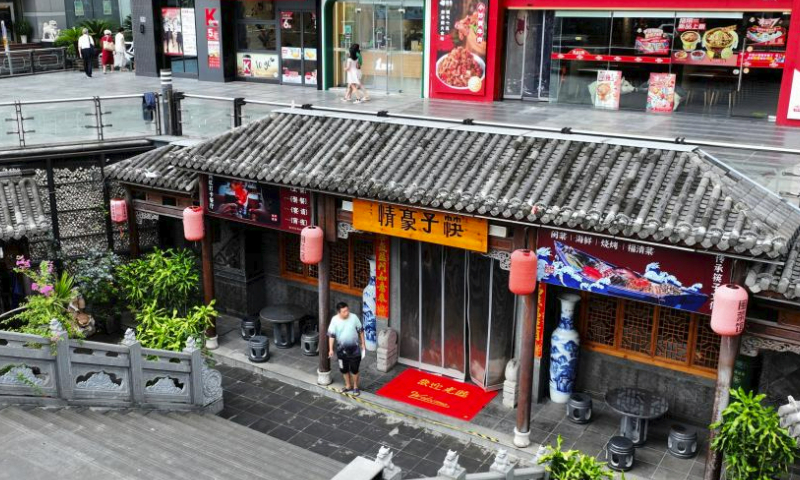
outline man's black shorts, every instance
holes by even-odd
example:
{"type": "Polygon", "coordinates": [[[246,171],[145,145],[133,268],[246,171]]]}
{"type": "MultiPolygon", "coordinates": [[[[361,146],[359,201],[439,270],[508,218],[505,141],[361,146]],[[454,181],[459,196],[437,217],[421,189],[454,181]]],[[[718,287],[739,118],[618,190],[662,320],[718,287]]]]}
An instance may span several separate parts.
{"type": "Polygon", "coordinates": [[[356,355],[338,355],[339,366],[341,374],[358,374],[361,360],[360,352],[356,355]]]}

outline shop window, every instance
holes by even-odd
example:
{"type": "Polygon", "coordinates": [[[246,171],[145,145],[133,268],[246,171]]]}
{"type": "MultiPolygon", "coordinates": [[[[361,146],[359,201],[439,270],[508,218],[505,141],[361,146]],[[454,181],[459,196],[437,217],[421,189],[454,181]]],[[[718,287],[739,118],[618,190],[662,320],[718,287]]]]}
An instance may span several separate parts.
{"type": "MultiPolygon", "coordinates": [[[[330,258],[331,268],[330,273],[331,289],[354,295],[361,295],[363,288],[369,283],[369,265],[368,258],[374,255],[374,246],[372,237],[364,235],[350,235],[348,239],[338,239],[333,245],[330,252],[330,258]]],[[[318,276],[317,266],[304,265],[299,259],[300,243],[300,236],[295,234],[281,233],[280,238],[280,255],[281,261],[280,270],[283,277],[312,284],[316,284],[318,276]]]]}
{"type": "Polygon", "coordinates": [[[707,316],[645,303],[623,300],[605,296],[584,293],[581,308],[580,330],[584,348],[706,377],[714,379],[719,353],[719,337],[710,329],[710,320],[707,316]]]}
{"type": "Polygon", "coordinates": [[[237,19],[270,20],[275,20],[275,11],[273,1],[237,0],[237,6],[236,10],[237,14],[237,19]]]}
{"type": "Polygon", "coordinates": [[[276,26],[273,24],[266,24],[262,23],[254,24],[248,24],[242,23],[237,26],[238,43],[238,47],[243,50],[254,51],[274,51],[277,49],[276,26]]]}

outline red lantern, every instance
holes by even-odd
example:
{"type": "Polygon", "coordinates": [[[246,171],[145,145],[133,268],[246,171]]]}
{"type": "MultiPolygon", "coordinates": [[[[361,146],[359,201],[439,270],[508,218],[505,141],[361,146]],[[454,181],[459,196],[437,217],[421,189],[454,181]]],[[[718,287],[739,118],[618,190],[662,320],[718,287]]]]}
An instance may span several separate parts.
{"type": "Polygon", "coordinates": [[[535,252],[527,249],[517,249],[511,255],[511,263],[509,279],[509,287],[510,291],[517,295],[528,295],[533,293],[536,289],[537,273],[537,261],[535,252]]]}
{"type": "Polygon", "coordinates": [[[323,231],[321,228],[314,226],[309,226],[302,229],[301,233],[300,256],[301,261],[305,264],[310,265],[318,264],[322,260],[323,252],[323,231]]]}
{"type": "Polygon", "coordinates": [[[718,287],[715,291],[711,319],[711,327],[713,331],[722,336],[734,336],[739,335],[744,331],[748,299],[747,293],[743,287],[733,284],[725,284],[718,287]]]}
{"type": "Polygon", "coordinates": [[[126,200],[117,198],[111,200],[110,207],[111,218],[113,222],[118,223],[123,223],[128,220],[127,207],[126,200]]]}
{"type": "Polygon", "coordinates": [[[183,222],[185,239],[189,241],[198,241],[203,239],[204,235],[204,229],[203,208],[198,206],[192,206],[184,209],[183,214],[183,222]]]}

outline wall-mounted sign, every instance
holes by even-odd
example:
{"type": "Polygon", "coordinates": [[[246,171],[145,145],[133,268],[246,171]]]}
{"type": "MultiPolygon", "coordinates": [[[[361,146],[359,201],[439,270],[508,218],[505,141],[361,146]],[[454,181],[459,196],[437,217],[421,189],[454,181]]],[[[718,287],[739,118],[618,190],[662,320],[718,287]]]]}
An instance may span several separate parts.
{"type": "Polygon", "coordinates": [[[281,11],[281,29],[292,29],[293,25],[293,16],[294,12],[288,11],[281,11]]]}
{"type": "Polygon", "coordinates": [[[215,8],[205,8],[205,15],[206,36],[207,46],[207,60],[208,68],[213,69],[221,69],[221,50],[220,43],[219,22],[216,17],[217,9],[215,8]]]}
{"type": "Polygon", "coordinates": [[[75,0],[74,2],[74,6],[75,16],[77,17],[81,17],[85,16],[85,14],[83,0],[75,0]]]}
{"type": "MultiPolygon", "coordinates": [[[[431,3],[434,29],[432,33],[431,80],[434,92],[452,93],[483,96],[486,92],[485,87],[486,79],[494,73],[487,71],[487,49],[489,0],[445,0],[431,3]]],[[[376,39],[384,43],[386,39],[376,39]]]]}
{"type": "Polygon", "coordinates": [[[358,230],[371,232],[482,252],[486,252],[488,248],[488,221],[466,216],[383,203],[360,200],[353,200],[353,226],[358,230]]]}
{"type": "Polygon", "coordinates": [[[103,15],[109,16],[113,14],[113,10],[111,0],[103,0],[102,4],[103,10],[103,15]]]}
{"type": "Polygon", "coordinates": [[[306,191],[264,185],[251,182],[215,177],[209,177],[209,215],[231,219],[237,221],[293,232],[298,232],[311,223],[311,212],[309,195],[306,191]]]}
{"type": "Polygon", "coordinates": [[[243,53],[237,53],[237,76],[245,78],[253,78],[277,80],[279,72],[279,57],[275,54],[243,53]]]}
{"type": "Polygon", "coordinates": [[[728,281],[730,276],[730,262],[726,257],[691,253],[619,240],[545,229],[539,229],[537,242],[538,274],[540,282],[548,283],[610,296],[657,304],[667,307],[702,313],[710,313],[713,292],[716,286],[728,281]]]}
{"type": "Polygon", "coordinates": [[[181,20],[181,8],[161,8],[162,34],[162,46],[164,55],[171,56],[183,56],[183,38],[181,20]]]}
{"type": "Polygon", "coordinates": [[[196,23],[195,12],[193,8],[180,8],[181,24],[181,41],[183,49],[183,54],[189,56],[197,56],[197,46],[196,23]]]}
{"type": "Polygon", "coordinates": [[[534,358],[538,359],[542,358],[543,352],[545,318],[546,295],[547,284],[543,283],[539,283],[537,286],[537,313],[536,320],[535,341],[534,358]]]}
{"type": "Polygon", "coordinates": [[[389,282],[390,248],[391,242],[390,238],[384,235],[378,235],[375,239],[376,277],[376,316],[385,318],[389,318],[389,301],[390,297],[389,282]]]}

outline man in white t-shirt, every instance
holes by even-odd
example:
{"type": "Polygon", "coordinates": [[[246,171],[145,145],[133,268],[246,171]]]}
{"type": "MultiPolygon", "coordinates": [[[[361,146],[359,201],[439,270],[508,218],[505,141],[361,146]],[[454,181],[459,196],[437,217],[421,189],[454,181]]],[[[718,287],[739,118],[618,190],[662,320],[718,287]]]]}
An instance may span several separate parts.
{"type": "Polygon", "coordinates": [[[364,333],[362,325],[358,317],[349,311],[348,304],[341,302],[336,305],[338,313],[332,318],[328,328],[329,346],[328,357],[333,357],[335,349],[345,386],[342,392],[357,396],[361,394],[358,387],[359,377],[359,367],[363,354],[366,350],[364,333]]]}
{"type": "Polygon", "coordinates": [[[92,66],[94,58],[94,40],[89,33],[88,28],[83,28],[82,33],[78,41],[78,50],[79,56],[83,61],[84,71],[87,77],[92,77],[92,66]]]}

